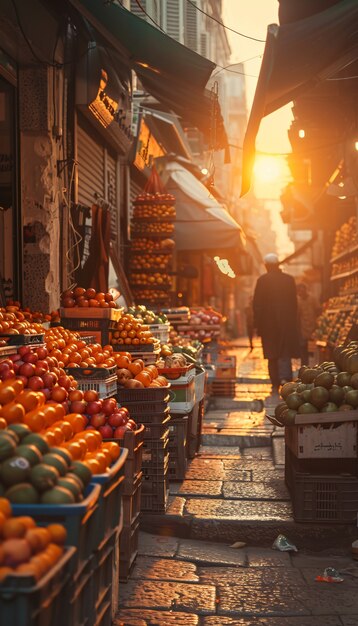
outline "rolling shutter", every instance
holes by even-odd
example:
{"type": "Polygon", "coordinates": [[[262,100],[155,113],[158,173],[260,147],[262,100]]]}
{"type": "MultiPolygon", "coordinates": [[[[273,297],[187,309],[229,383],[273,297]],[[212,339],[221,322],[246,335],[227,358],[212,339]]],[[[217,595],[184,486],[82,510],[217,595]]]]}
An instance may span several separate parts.
{"type": "Polygon", "coordinates": [[[196,8],[192,4],[186,3],[185,10],[185,45],[195,52],[199,51],[198,50],[198,12],[196,8]]]}
{"type": "Polygon", "coordinates": [[[171,37],[180,42],[180,0],[166,0],[165,5],[166,19],[166,23],[164,29],[170,37],[171,37]]]}

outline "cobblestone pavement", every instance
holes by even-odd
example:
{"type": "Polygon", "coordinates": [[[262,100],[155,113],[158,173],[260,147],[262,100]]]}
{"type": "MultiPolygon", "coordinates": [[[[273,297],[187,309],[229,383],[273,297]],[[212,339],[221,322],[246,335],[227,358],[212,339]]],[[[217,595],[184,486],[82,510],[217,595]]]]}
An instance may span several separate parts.
{"type": "Polygon", "coordinates": [[[298,524],[293,521],[290,498],[285,485],[281,439],[265,416],[265,411],[250,411],[247,407],[241,410],[237,403],[263,399],[270,394],[266,366],[259,348],[255,348],[252,353],[240,347],[238,377],[244,382],[238,383],[232,409],[226,400],[221,410],[218,402],[206,415],[204,443],[197,456],[189,463],[184,481],[170,484],[170,502],[165,515],[143,515],[136,564],[126,584],[120,582],[120,609],[113,626],[358,626],[358,563],[352,560],[349,550],[351,541],[358,536],[357,528],[298,524]],[[280,552],[272,549],[273,541],[279,533],[285,534],[298,546],[298,553],[280,552]],[[315,577],[330,566],[339,569],[345,582],[334,584],[316,582],[315,577]],[[236,542],[240,547],[230,547],[236,542]]]}

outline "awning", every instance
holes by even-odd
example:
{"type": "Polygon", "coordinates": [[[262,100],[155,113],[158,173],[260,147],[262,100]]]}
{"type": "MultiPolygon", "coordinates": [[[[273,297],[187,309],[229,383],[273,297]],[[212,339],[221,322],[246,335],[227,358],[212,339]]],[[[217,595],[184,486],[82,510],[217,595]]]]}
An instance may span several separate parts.
{"type": "Polygon", "coordinates": [[[342,0],[326,10],[301,20],[279,26],[273,24],[268,27],[265,49],[254,99],[245,136],[243,150],[243,173],[241,195],[247,193],[250,187],[255,153],[255,142],[261,119],[314,87],[320,82],[333,75],[358,58],[358,0],[342,0]]]}
{"type": "Polygon", "coordinates": [[[177,213],[174,236],[177,250],[212,250],[217,252],[231,248],[236,250],[238,254],[245,252],[246,240],[243,230],[223,206],[218,203],[214,197],[202,183],[190,172],[177,162],[170,162],[165,165],[165,184],[167,191],[173,194],[176,199],[176,209],[177,213]]]}
{"type": "Polygon", "coordinates": [[[120,53],[123,59],[138,75],[145,89],[152,95],[179,115],[184,116],[203,132],[208,143],[217,149],[227,148],[228,143],[217,97],[205,88],[215,64],[174,40],[157,28],[148,23],[118,4],[104,0],[70,0],[71,3],[110,44],[114,48],[120,53]]]}
{"type": "Polygon", "coordinates": [[[188,159],[192,158],[190,147],[177,116],[168,113],[146,108],[142,109],[146,122],[157,139],[164,145],[166,152],[178,155],[188,159]]]}

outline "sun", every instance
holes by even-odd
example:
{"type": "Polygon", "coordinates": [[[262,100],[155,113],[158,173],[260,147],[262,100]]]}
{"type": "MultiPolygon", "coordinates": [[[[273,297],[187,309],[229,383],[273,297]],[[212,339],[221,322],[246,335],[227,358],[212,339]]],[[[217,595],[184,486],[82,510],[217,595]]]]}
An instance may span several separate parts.
{"type": "Polygon", "coordinates": [[[283,173],[282,163],[279,158],[273,156],[265,155],[258,155],[255,160],[254,171],[254,177],[257,182],[266,183],[270,183],[278,180],[282,177],[283,173]]]}

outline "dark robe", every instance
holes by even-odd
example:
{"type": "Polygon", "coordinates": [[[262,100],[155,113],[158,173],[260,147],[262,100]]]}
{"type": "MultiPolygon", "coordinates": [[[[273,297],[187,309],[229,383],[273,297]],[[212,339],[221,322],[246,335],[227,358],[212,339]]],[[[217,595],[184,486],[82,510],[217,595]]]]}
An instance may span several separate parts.
{"type": "Polygon", "coordinates": [[[255,327],[262,341],[264,357],[268,359],[287,358],[299,357],[300,352],[299,345],[299,332],[296,287],[294,279],[277,268],[269,271],[258,279],[256,284],[253,301],[255,327]]]}

